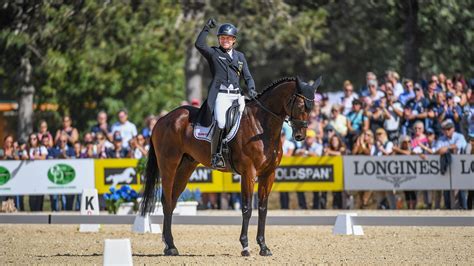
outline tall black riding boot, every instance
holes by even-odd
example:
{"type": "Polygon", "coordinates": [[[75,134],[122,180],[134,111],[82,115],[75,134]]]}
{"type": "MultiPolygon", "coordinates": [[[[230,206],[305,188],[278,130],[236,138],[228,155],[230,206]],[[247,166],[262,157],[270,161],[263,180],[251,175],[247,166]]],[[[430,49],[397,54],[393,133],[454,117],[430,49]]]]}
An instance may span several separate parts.
{"type": "Polygon", "coordinates": [[[223,129],[220,129],[216,124],[216,126],[213,133],[211,144],[211,164],[213,168],[223,168],[225,167],[225,163],[223,157],[221,153],[221,149],[220,148],[222,139],[223,129]]]}

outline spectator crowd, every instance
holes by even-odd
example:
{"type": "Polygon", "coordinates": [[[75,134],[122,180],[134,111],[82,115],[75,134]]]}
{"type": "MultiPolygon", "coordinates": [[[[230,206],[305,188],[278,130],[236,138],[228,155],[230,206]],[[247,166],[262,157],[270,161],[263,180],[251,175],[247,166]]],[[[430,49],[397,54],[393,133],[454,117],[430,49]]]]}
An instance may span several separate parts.
{"type": "MultiPolygon", "coordinates": [[[[429,154],[474,154],[474,97],[473,92],[474,80],[467,81],[461,74],[457,73],[451,79],[442,73],[431,76],[429,80],[422,80],[418,82],[408,79],[401,80],[399,74],[394,71],[387,71],[383,77],[378,79],[374,72],[366,73],[366,83],[356,93],[352,81],[346,80],[343,84],[343,93],[339,99],[330,101],[328,95],[317,94],[314,108],[310,115],[310,123],[305,141],[300,143],[291,139],[291,127],[284,125],[283,153],[288,156],[356,155],[375,156],[404,155],[414,155],[425,156],[429,154]]],[[[428,209],[453,208],[472,209],[474,191],[406,191],[396,193],[392,191],[378,192],[367,191],[358,193],[340,192],[332,193],[332,208],[368,208],[395,209],[404,207],[415,210],[419,203],[428,209]]],[[[326,191],[313,192],[312,209],[327,209],[328,198],[326,191]]],[[[289,208],[289,193],[280,193],[281,209],[289,208]]],[[[298,207],[304,209],[308,208],[304,193],[300,192],[297,195],[298,207]]]]}
{"type": "MultiPolygon", "coordinates": [[[[406,155],[416,154],[422,156],[430,154],[474,154],[474,97],[473,92],[474,80],[467,81],[461,74],[457,73],[451,78],[447,78],[443,73],[432,75],[429,80],[414,81],[409,79],[400,79],[399,74],[393,71],[387,71],[383,77],[378,79],[374,72],[367,72],[366,83],[356,92],[352,83],[348,80],[343,83],[343,95],[337,100],[330,101],[326,94],[317,94],[314,108],[311,112],[307,138],[302,142],[297,142],[292,139],[291,127],[284,123],[282,134],[284,156],[317,156],[360,155],[373,156],[406,155]]],[[[55,132],[50,132],[47,122],[43,120],[38,123],[38,131],[30,134],[27,141],[15,141],[12,135],[5,136],[0,156],[5,160],[34,160],[80,158],[141,158],[147,156],[149,139],[152,129],[160,116],[151,116],[147,117],[142,130],[138,131],[136,125],[128,120],[127,110],[120,110],[117,114],[117,123],[109,124],[108,114],[102,111],[97,114],[97,122],[89,131],[80,133],[73,125],[72,116],[63,116],[61,127],[55,132]]],[[[453,208],[472,209],[473,191],[460,191],[452,191],[404,191],[403,194],[391,191],[379,192],[334,192],[329,199],[328,193],[323,191],[313,192],[312,209],[326,209],[330,199],[333,208],[370,208],[395,209],[405,207],[413,210],[421,203],[425,209],[453,208]]],[[[52,211],[79,209],[80,201],[78,195],[51,195],[50,199],[52,211]]],[[[41,211],[43,207],[43,196],[29,196],[30,210],[41,211]]],[[[222,198],[213,194],[203,196],[206,205],[214,208],[219,206],[222,198]]],[[[306,210],[309,206],[306,201],[307,193],[297,192],[298,207],[306,210]]],[[[289,193],[280,193],[281,209],[288,209],[290,205],[289,193]]],[[[22,196],[16,196],[14,200],[18,210],[25,210],[22,196]]],[[[195,100],[191,104],[199,107],[199,102],[195,100]]]]}

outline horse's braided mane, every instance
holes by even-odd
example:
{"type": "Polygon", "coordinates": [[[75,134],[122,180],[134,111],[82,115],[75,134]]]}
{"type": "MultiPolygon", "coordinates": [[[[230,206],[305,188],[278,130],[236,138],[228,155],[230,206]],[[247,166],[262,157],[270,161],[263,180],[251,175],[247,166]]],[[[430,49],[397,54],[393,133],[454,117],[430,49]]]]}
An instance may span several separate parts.
{"type": "Polygon", "coordinates": [[[260,94],[262,94],[269,90],[270,90],[279,85],[282,83],[289,81],[296,81],[296,78],[294,77],[284,77],[279,79],[275,81],[274,81],[263,90],[260,94]]]}

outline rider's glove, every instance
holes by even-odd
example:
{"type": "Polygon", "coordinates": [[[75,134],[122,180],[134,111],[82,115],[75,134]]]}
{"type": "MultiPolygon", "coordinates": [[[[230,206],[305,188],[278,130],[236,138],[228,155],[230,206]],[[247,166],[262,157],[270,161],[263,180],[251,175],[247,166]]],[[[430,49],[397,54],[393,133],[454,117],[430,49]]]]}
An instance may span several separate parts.
{"type": "Polygon", "coordinates": [[[249,98],[252,98],[250,99],[256,98],[258,94],[256,90],[254,89],[256,88],[249,88],[248,94],[249,98]]]}
{"type": "Polygon", "coordinates": [[[206,24],[210,29],[211,27],[211,29],[216,27],[216,20],[214,18],[210,18],[207,22],[206,24]]]}

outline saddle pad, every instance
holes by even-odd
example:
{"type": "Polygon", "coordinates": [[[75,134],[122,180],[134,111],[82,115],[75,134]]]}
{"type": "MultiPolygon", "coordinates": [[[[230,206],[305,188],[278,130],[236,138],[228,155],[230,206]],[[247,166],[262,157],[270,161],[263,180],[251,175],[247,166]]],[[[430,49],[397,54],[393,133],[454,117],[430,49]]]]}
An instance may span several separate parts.
{"type": "MultiPolygon", "coordinates": [[[[211,142],[213,130],[215,123],[214,121],[209,127],[204,127],[199,125],[195,125],[193,130],[193,134],[196,139],[200,140],[204,140],[208,142],[211,142]]],[[[227,143],[231,141],[235,136],[238,131],[240,124],[241,117],[242,113],[241,112],[237,112],[237,118],[236,122],[228,133],[223,139],[223,143],[227,143]]]]}

